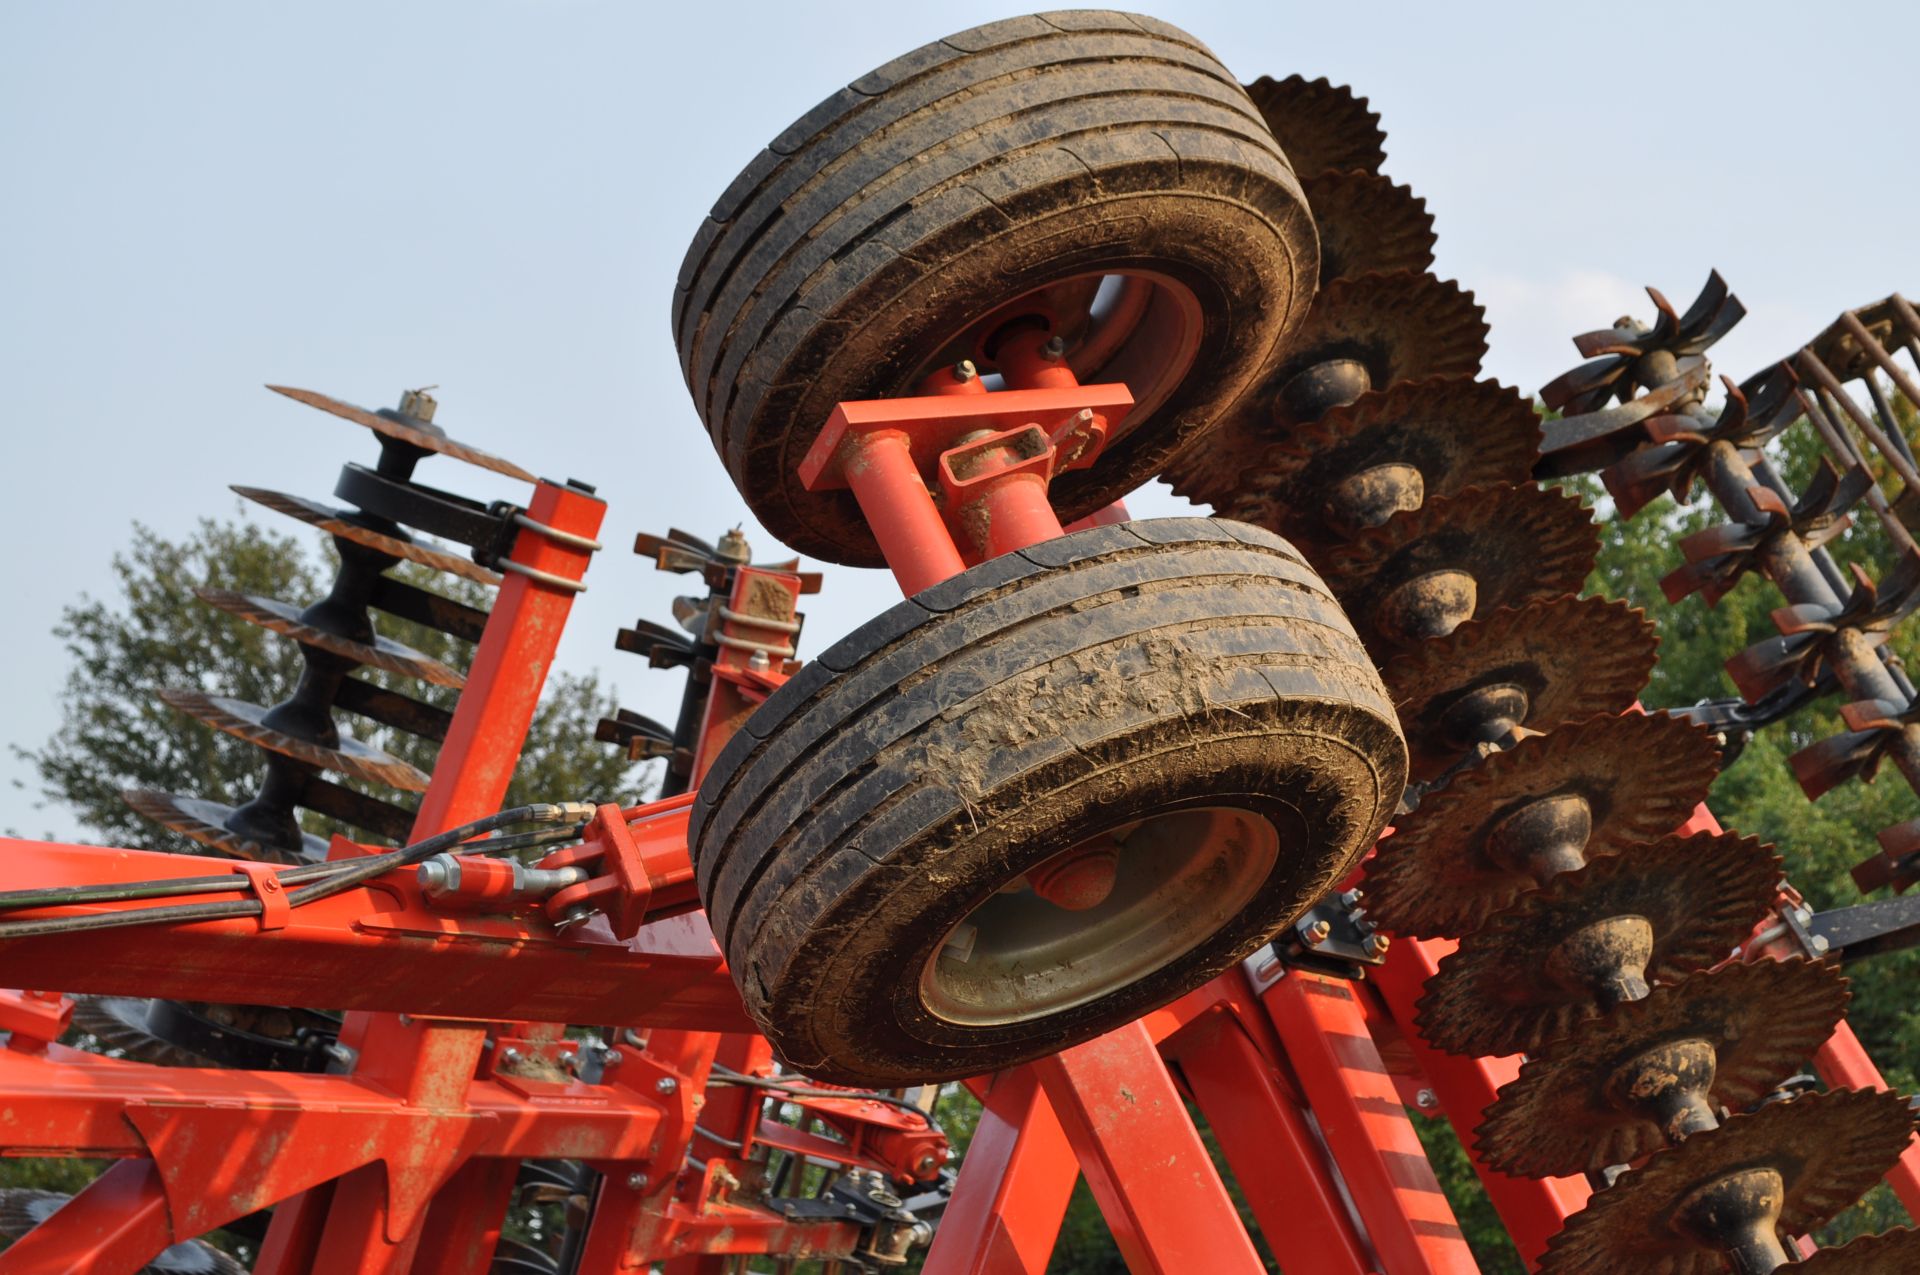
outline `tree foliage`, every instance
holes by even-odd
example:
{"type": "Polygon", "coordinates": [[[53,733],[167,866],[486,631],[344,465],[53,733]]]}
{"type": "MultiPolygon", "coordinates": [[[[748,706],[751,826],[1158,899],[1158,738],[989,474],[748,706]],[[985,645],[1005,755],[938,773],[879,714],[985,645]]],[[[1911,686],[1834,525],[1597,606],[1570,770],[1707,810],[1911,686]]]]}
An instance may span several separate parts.
{"type": "MultiPolygon", "coordinates": [[[[129,547],[112,561],[117,596],[80,599],[65,609],[56,630],[72,659],[61,691],[62,728],[39,749],[24,750],[48,799],[67,806],[87,830],[110,844],[183,851],[197,847],[130,810],[118,795],[123,788],[144,787],[239,804],[254,794],[266,767],[260,750],[171,709],[156,698],[158,689],[182,686],[271,706],[291,694],[303,667],[298,644],[206,605],[193,594],[195,586],[213,586],[304,605],[323,596],[333,573],[331,540],[317,557],[302,540],[248,522],[206,520],[185,538],[171,540],[136,522],[129,547]]],[[[636,800],[645,776],[621,752],[592,739],[596,720],[613,710],[613,698],[593,676],[551,675],[506,800],[636,800]]],[[[473,646],[443,632],[382,615],[376,621],[381,633],[460,669],[470,664],[473,646]]],[[[436,743],[337,711],[342,730],[431,772],[436,743]]],[[[492,589],[405,563],[394,574],[471,606],[489,606],[492,589]]],[[[445,709],[453,707],[459,692],[365,668],[356,675],[445,709]]],[[[310,812],[302,816],[309,830],[326,836],[333,825],[310,812]]],[[[392,800],[397,794],[379,785],[339,781],[392,800]]]]}

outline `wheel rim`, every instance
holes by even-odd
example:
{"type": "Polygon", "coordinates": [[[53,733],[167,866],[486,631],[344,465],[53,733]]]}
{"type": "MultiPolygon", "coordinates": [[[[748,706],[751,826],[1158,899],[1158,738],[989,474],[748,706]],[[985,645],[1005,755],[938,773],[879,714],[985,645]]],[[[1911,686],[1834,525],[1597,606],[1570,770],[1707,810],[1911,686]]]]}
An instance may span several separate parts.
{"type": "Polygon", "coordinates": [[[1097,1000],[1143,979],[1202,945],[1250,902],[1270,876],[1279,855],[1280,833],[1266,817],[1238,807],[1211,806],[1164,813],[1103,830],[1119,846],[1112,892],[1098,905],[1079,912],[1056,906],[1015,882],[977,904],[945,937],[923,966],[918,987],[923,1007],[937,1018],[967,1026],[1003,1025],[1042,1018],[1097,1000]]]}
{"type": "Polygon", "coordinates": [[[988,389],[1005,388],[993,356],[996,341],[1004,332],[1038,324],[1064,340],[1066,363],[1082,383],[1126,383],[1136,402],[1115,436],[1148,417],[1166,400],[1191,369],[1198,351],[1203,322],[1201,303],[1190,288],[1162,273],[1140,270],[1088,271],[1038,287],[966,324],[915,369],[900,392],[912,395],[925,376],[966,359],[974,363],[988,389]]]}

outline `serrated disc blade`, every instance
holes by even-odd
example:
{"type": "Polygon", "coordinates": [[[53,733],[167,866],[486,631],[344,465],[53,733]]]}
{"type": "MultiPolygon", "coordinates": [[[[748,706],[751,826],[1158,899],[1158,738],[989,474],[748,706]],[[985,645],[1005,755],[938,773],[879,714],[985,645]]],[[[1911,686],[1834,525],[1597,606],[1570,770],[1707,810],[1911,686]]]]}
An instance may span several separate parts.
{"type": "Polygon", "coordinates": [[[342,734],[338,748],[303,741],[265,724],[266,708],[228,697],[214,696],[195,690],[169,689],[158,692],[164,703],[226,733],[316,767],[410,791],[425,792],[430,776],[388,753],[342,734]]]}
{"type": "Polygon", "coordinates": [[[376,634],[373,643],[360,642],[319,629],[302,620],[299,609],[278,600],[209,587],[196,587],[194,592],[202,601],[248,622],[302,643],[384,671],[458,689],[465,685],[464,675],[447,665],[397,641],[376,634]]]}
{"type": "Polygon", "coordinates": [[[1466,934],[1537,883],[1513,858],[1524,849],[1511,832],[1505,833],[1507,861],[1503,861],[1495,842],[1516,819],[1548,802],[1581,801],[1589,829],[1584,852],[1590,861],[1637,842],[1657,839],[1684,823],[1707,794],[1719,770],[1719,751],[1711,735],[1687,721],[1664,714],[1629,714],[1595,718],[1528,738],[1459,775],[1445,788],[1427,795],[1410,815],[1400,819],[1366,866],[1366,913],[1376,924],[1399,935],[1428,938],[1466,934]]]}
{"type": "Polygon", "coordinates": [[[1525,894],[1461,941],[1458,950],[1444,958],[1419,1002],[1415,1021],[1426,1039],[1447,1052],[1475,1056],[1532,1052],[1601,1012],[1590,991],[1560,977],[1556,951],[1594,925],[1620,917],[1640,918],[1651,935],[1644,976],[1649,986],[1719,962],[1747,938],[1774,898],[1782,877],[1780,860],[1762,842],[1723,832],[1632,845],[1525,894]]]}
{"type": "Polygon", "coordinates": [[[1484,312],[1470,292],[1426,274],[1402,272],[1335,279],[1316,296],[1306,317],[1286,341],[1270,372],[1198,443],[1175,458],[1165,474],[1177,493],[1202,500],[1198,492],[1232,490],[1249,455],[1288,434],[1300,417],[1282,404],[1283,390],[1301,374],[1334,360],[1354,360],[1366,369],[1365,390],[1385,390],[1400,382],[1439,376],[1477,376],[1488,345],[1484,312]]]}
{"type": "Polygon", "coordinates": [[[436,429],[428,429],[312,391],[276,385],[267,385],[272,391],[415,447],[451,457],[493,472],[530,483],[539,481],[532,473],[509,461],[453,439],[436,429]]]}
{"type": "Polygon", "coordinates": [[[1920,1229],[1900,1228],[1882,1234],[1859,1237],[1839,1247],[1821,1249],[1802,1261],[1794,1275],[1911,1275],[1920,1269],[1920,1229]]]}
{"type": "Polygon", "coordinates": [[[1321,571],[1377,662],[1384,662],[1392,652],[1443,635],[1465,620],[1481,617],[1497,609],[1578,592],[1592,570],[1599,552],[1599,533],[1591,515],[1577,498],[1526,485],[1473,488],[1425,502],[1420,508],[1398,514],[1327,554],[1321,571]]]}
{"type": "Polygon", "coordinates": [[[1345,86],[1334,86],[1325,77],[1309,80],[1294,74],[1280,81],[1266,76],[1244,87],[1299,176],[1305,178],[1331,169],[1377,171],[1385,161],[1385,133],[1379,126],[1380,115],[1370,110],[1367,101],[1345,86]]]}
{"type": "Polygon", "coordinates": [[[442,549],[429,547],[370,529],[350,520],[347,511],[283,493],[234,484],[231,489],[241,496],[333,535],[380,552],[483,584],[498,587],[503,577],[468,559],[442,549]]]}
{"type": "Polygon", "coordinates": [[[211,1061],[153,1034],[145,1024],[149,1001],[140,998],[104,996],[76,997],[72,1025],[94,1037],[105,1050],[114,1050],[128,1060],[162,1066],[191,1067],[212,1067],[211,1061]]]}
{"type": "Polygon", "coordinates": [[[149,789],[128,789],[121,792],[122,800],[138,813],[168,829],[228,856],[267,862],[296,863],[325,861],[327,841],[303,832],[299,847],[270,844],[227,828],[235,813],[235,808],[219,802],[149,789]]]}
{"type": "Polygon", "coordinates": [[[1475,486],[1525,482],[1538,431],[1538,418],[1529,399],[1495,382],[1454,375],[1402,382],[1387,390],[1367,392],[1354,402],[1301,425],[1248,458],[1232,487],[1195,494],[1213,505],[1217,514],[1275,530],[1315,557],[1370,525],[1354,508],[1367,504],[1369,481],[1391,467],[1414,471],[1417,480],[1402,480],[1413,500],[1410,507],[1475,486]]]}
{"type": "Polygon", "coordinates": [[[1495,742],[1472,734],[1492,700],[1524,701],[1515,725],[1542,732],[1596,715],[1620,713],[1631,706],[1651,675],[1659,639],[1644,613],[1621,602],[1568,596],[1501,609],[1463,624],[1446,636],[1419,643],[1385,663],[1381,674],[1406,732],[1412,777],[1429,780],[1460,760],[1478,742],[1495,742]]]}
{"type": "Polygon", "coordinates": [[[1886,1091],[1835,1090],[1771,1104],[1753,1113],[1732,1116],[1721,1127],[1659,1153],[1600,1193],[1551,1240],[1538,1268],[1545,1275],[1717,1275],[1730,1269],[1724,1252],[1676,1225],[1675,1211],[1715,1181],[1760,1169],[1778,1176],[1778,1234],[1788,1240],[1825,1224],[1867,1192],[1899,1157],[1912,1136],[1913,1117],[1904,1099],[1886,1091]]]}
{"type": "Polygon", "coordinates": [[[1846,981],[1834,968],[1801,960],[1763,960],[1696,972],[1582,1024],[1525,1062],[1517,1079],[1503,1088],[1477,1131],[1477,1148],[1488,1164],[1515,1177],[1565,1176],[1635,1162],[1667,1145],[1669,1139],[1646,1108],[1648,1077],[1661,1077],[1664,1050],[1705,1044],[1712,1050],[1712,1083],[1706,1095],[1713,1109],[1743,1110],[1768,1094],[1828,1040],[1848,1001],[1846,981]]]}
{"type": "Polygon", "coordinates": [[[1411,189],[1376,173],[1351,170],[1320,173],[1302,182],[1320,239],[1320,277],[1322,288],[1336,279],[1371,273],[1424,272],[1431,268],[1436,240],[1432,215],[1411,189]]]}

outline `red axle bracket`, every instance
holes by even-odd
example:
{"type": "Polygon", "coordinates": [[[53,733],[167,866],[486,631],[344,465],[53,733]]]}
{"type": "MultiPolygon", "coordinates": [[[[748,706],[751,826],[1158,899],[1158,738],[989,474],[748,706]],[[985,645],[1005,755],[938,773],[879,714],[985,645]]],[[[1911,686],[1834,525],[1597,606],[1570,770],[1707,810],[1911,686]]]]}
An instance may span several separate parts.
{"type": "Polygon", "coordinates": [[[1054,474],[1091,465],[1104,447],[1110,422],[1119,422],[1133,405],[1132,393],[1122,384],[1068,386],[969,392],[958,388],[919,397],[839,403],[801,464],[798,474],[809,491],[851,489],[903,591],[909,596],[997,554],[1064,534],[1046,493],[1054,474]]]}

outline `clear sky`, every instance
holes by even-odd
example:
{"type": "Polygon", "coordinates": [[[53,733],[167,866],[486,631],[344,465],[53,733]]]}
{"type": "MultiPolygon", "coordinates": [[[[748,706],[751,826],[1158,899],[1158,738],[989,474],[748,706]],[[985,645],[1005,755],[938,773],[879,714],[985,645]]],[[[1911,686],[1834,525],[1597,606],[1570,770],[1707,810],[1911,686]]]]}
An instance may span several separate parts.
{"type": "MultiPolygon", "coordinates": [[[[745,512],[700,429],[675,367],[666,314],[685,243],[734,173],[792,119],[842,84],[924,41],[1022,10],[1009,5],[517,3],[13,3],[0,5],[0,368],[7,446],[0,743],[36,744],[55,729],[64,655],[50,632],[64,603],[111,586],[107,563],[136,518],[170,534],[236,508],[233,481],[326,498],[341,462],[374,454],[362,432],[260,389],[278,381],[384,406],[404,387],[438,382],[442,424],[543,474],[594,481],[610,502],[607,543],[559,654],[563,668],[604,670],[631,706],[670,719],[679,682],[610,649],[615,629],[643,614],[663,619],[678,578],[656,575],[626,553],[634,531],[677,525],[712,536],[745,512]]],[[[1753,313],[1716,353],[1736,377],[1788,352],[1846,307],[1920,285],[1920,184],[1912,106],[1920,6],[1849,4],[1231,4],[1165,0],[1150,11],[1195,33],[1241,76],[1327,75],[1370,96],[1389,132],[1388,172],[1429,199],[1440,229],[1438,272],[1478,291],[1493,324],[1490,374],[1530,390],[1571,362],[1570,334],[1612,322],[1652,282],[1683,306],[1712,266],[1724,271],[1753,313]]],[[[809,608],[809,655],[897,597],[885,575],[836,569],[809,608]]],[[[64,811],[36,808],[28,772],[0,753],[0,827],[32,835],[74,831],[64,811]]],[[[437,460],[421,476],[478,496],[516,495],[515,485],[437,460]]],[[[1185,504],[1150,490],[1131,502],[1136,513],[1179,513],[1185,504]]]]}

